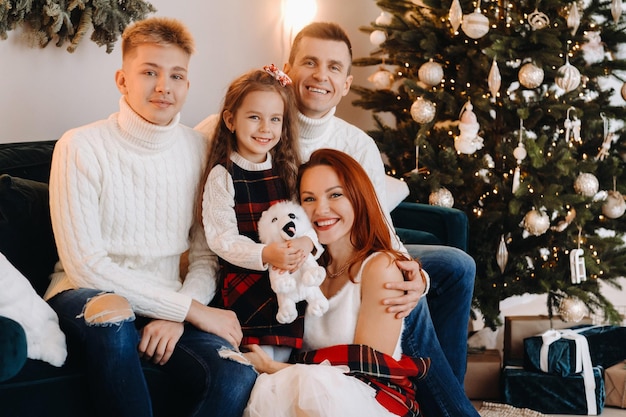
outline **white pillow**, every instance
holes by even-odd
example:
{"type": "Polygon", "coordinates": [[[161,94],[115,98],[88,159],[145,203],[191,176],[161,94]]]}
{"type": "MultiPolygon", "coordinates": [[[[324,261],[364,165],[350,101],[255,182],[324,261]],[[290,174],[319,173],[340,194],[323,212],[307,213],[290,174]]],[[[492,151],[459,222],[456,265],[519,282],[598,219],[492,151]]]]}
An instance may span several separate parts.
{"type": "Polygon", "coordinates": [[[396,178],[388,175],[387,174],[385,180],[387,203],[387,208],[389,212],[390,212],[409,195],[409,189],[407,183],[396,178]]]}
{"type": "Polygon", "coordinates": [[[0,253],[0,307],[0,315],[13,319],[23,327],[27,338],[27,357],[44,361],[58,367],[63,365],[67,356],[66,338],[59,326],[58,317],[52,308],[37,294],[28,280],[0,253]]]}

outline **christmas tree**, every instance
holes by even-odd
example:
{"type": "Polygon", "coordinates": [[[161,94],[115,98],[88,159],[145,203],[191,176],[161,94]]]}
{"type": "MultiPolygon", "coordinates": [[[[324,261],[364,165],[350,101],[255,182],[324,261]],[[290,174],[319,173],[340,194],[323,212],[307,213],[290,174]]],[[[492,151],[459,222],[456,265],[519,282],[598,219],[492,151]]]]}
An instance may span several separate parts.
{"type": "Polygon", "coordinates": [[[470,221],[470,255],[476,260],[477,270],[473,307],[491,328],[499,324],[499,302],[509,296],[525,294],[547,294],[549,314],[558,313],[567,320],[577,321],[580,314],[603,314],[608,323],[622,321],[614,307],[600,292],[600,281],[619,287],[617,278],[626,276],[625,232],[626,152],[624,121],[626,113],[621,95],[626,98],[626,61],[620,57],[620,46],[626,45],[626,17],[621,15],[623,1],[503,0],[378,0],[381,13],[370,25],[362,27],[374,46],[370,56],[355,59],[354,66],[373,66],[369,86],[352,86],[359,97],[353,104],[373,111],[376,126],[369,132],[386,158],[388,173],[407,181],[413,201],[455,207],[466,212],[470,221]]]}

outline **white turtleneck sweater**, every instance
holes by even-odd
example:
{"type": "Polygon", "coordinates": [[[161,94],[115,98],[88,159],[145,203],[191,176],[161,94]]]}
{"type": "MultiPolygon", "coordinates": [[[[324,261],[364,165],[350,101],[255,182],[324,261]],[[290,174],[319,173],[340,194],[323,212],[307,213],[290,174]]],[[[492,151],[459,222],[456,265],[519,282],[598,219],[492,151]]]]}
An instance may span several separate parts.
{"type": "Polygon", "coordinates": [[[122,97],[120,101],[120,111],[103,120],[66,132],[57,143],[53,155],[50,182],[51,219],[60,259],[45,297],[49,299],[63,290],[84,287],[114,292],[127,298],[137,314],[149,317],[178,321],[185,319],[193,298],[204,304],[209,302],[215,291],[214,276],[217,270],[217,257],[208,249],[201,226],[192,227],[196,189],[206,162],[206,140],[191,128],[179,124],[180,114],[167,126],[159,126],[147,122],[134,112],[122,97]],[[190,268],[183,284],[179,271],[180,255],[190,248],[190,268]]]}

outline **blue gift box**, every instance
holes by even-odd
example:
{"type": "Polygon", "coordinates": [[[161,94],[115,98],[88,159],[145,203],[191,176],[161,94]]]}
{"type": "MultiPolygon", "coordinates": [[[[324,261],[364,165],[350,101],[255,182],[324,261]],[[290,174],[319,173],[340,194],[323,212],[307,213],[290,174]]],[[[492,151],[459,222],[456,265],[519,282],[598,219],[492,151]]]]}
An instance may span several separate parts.
{"type": "Polygon", "coordinates": [[[593,404],[588,408],[588,398],[586,394],[585,380],[583,374],[578,374],[566,377],[538,372],[528,371],[520,367],[507,366],[503,370],[503,402],[519,408],[529,408],[547,414],[599,415],[604,408],[605,390],[601,367],[593,367],[593,378],[595,384],[590,401],[595,401],[596,412],[593,414],[593,404]]]}
{"type": "Polygon", "coordinates": [[[586,340],[592,365],[606,369],[626,358],[626,327],[614,326],[584,326],[576,326],[566,330],[552,330],[540,335],[524,339],[524,369],[531,371],[541,371],[562,376],[568,376],[581,372],[580,353],[576,341],[570,337],[573,332],[582,335],[586,340]],[[542,347],[544,347],[544,367],[541,366],[542,347]]]}

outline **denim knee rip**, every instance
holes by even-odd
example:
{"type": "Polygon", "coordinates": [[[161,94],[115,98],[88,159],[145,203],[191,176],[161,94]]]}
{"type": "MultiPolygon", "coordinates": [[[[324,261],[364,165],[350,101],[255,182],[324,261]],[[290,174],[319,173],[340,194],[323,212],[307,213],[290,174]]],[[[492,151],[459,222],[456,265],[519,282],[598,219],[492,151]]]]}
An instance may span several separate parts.
{"type": "Polygon", "coordinates": [[[133,321],[135,320],[135,315],[131,307],[125,299],[110,292],[102,292],[90,298],[86,301],[82,311],[76,318],[84,318],[86,323],[90,326],[99,326],[103,327],[114,326],[119,326],[123,323],[133,321]],[[118,302],[118,304],[125,304],[121,307],[108,309],[101,309],[93,314],[87,315],[87,311],[90,306],[94,309],[93,302],[109,297],[114,297],[114,301],[119,301],[123,300],[123,302],[118,302]]]}
{"type": "Polygon", "coordinates": [[[239,363],[245,365],[252,367],[252,365],[246,357],[239,351],[226,346],[223,346],[217,351],[221,358],[231,360],[239,363]]]}

